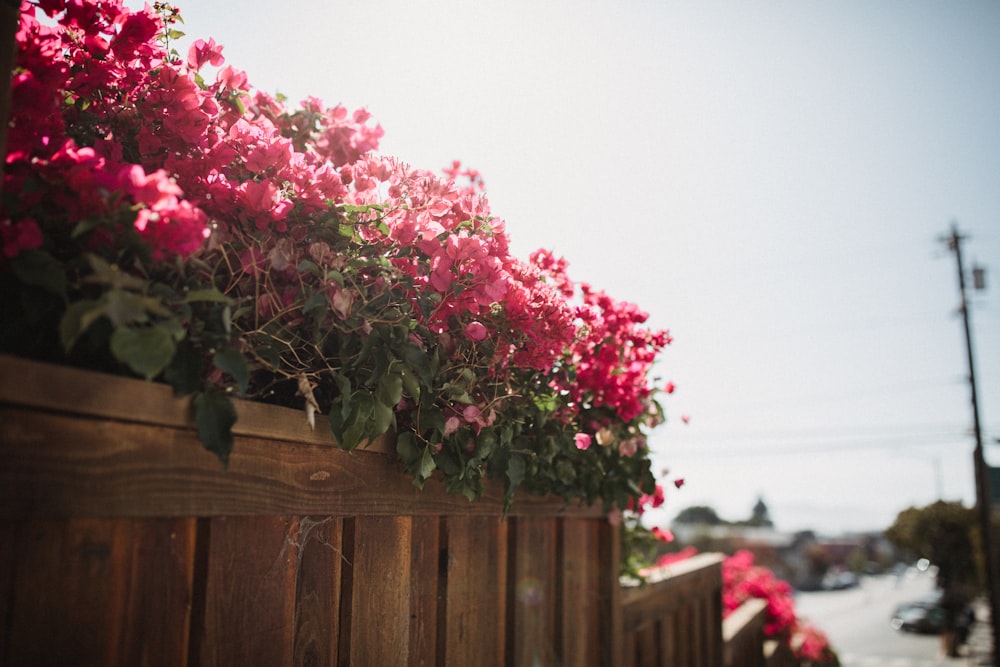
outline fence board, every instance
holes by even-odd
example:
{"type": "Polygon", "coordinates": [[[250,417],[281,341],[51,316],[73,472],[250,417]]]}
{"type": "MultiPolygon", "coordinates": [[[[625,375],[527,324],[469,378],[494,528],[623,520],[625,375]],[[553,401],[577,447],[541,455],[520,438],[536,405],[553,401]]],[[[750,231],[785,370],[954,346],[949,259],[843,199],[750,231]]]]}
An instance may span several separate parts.
{"type": "Polygon", "coordinates": [[[141,666],[161,665],[165,667],[186,664],[188,658],[193,576],[195,560],[196,519],[164,518],[131,522],[131,570],[126,621],[123,625],[123,653],[122,664],[141,666]]]}
{"type": "Polygon", "coordinates": [[[556,523],[554,519],[526,517],[514,519],[512,528],[514,532],[511,582],[513,598],[509,603],[513,618],[509,630],[513,630],[513,640],[509,650],[514,665],[551,665],[559,662],[560,647],[556,645],[560,635],[556,623],[556,523]]]}
{"type": "MultiPolygon", "coordinates": [[[[91,517],[283,515],[398,515],[403,507],[408,515],[503,515],[503,485],[495,480],[487,484],[483,498],[471,504],[461,495],[446,494],[444,486],[433,481],[418,491],[395,457],[369,451],[341,452],[322,422],[311,432],[296,409],[238,401],[235,445],[227,469],[197,441],[187,401],[173,398],[169,387],[138,380],[0,356],[0,519],[32,516],[91,517]]],[[[511,516],[538,514],[589,517],[602,517],[601,507],[566,506],[562,500],[522,494],[511,508],[511,516]]]]}
{"type": "Polygon", "coordinates": [[[292,662],[296,665],[336,665],[338,660],[339,616],[342,565],[344,561],[342,538],[342,519],[335,517],[304,517],[299,524],[300,563],[296,583],[294,657],[292,662]]]}
{"type": "Polygon", "coordinates": [[[19,526],[11,601],[12,607],[8,620],[10,630],[6,665],[121,665],[121,631],[124,626],[130,554],[129,542],[130,522],[123,520],[95,520],[70,522],[50,520],[26,522],[19,526]]]}
{"type": "Polygon", "coordinates": [[[438,517],[414,517],[412,525],[410,590],[410,647],[409,666],[414,667],[431,667],[440,663],[437,657],[445,654],[445,624],[444,612],[446,591],[444,587],[445,578],[442,574],[442,556],[441,527],[445,520],[438,517]]]}
{"type": "Polygon", "coordinates": [[[201,665],[267,664],[276,667],[290,665],[294,650],[296,573],[299,555],[299,520],[292,518],[264,516],[260,517],[218,517],[210,520],[204,615],[199,628],[196,620],[194,647],[201,665]]]}
{"type": "Polygon", "coordinates": [[[600,609],[602,588],[600,562],[592,556],[599,551],[599,526],[596,522],[573,519],[561,520],[560,570],[559,574],[562,660],[561,664],[568,667],[578,665],[582,667],[591,664],[601,651],[601,624],[600,609]],[[581,628],[594,628],[589,632],[581,632],[581,628]]]}
{"type": "Polygon", "coordinates": [[[341,665],[347,657],[349,665],[375,665],[387,667],[408,664],[410,648],[410,581],[412,522],[408,517],[360,517],[354,520],[354,544],[350,570],[352,591],[349,649],[349,656],[341,655],[341,665]]]}
{"type": "Polygon", "coordinates": [[[507,523],[496,518],[452,516],[447,518],[447,575],[445,629],[445,664],[466,665],[501,665],[505,664],[506,618],[506,583],[507,523]]]}

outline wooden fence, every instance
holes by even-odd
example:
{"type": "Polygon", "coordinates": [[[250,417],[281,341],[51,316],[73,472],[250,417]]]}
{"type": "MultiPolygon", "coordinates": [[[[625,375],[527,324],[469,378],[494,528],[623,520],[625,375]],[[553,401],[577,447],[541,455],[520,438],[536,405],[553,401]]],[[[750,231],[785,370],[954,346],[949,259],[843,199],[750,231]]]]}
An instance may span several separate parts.
{"type": "Polygon", "coordinates": [[[674,564],[659,571],[655,579],[644,586],[627,588],[623,593],[624,648],[621,663],[627,667],[664,666],[718,667],[722,659],[722,615],[721,600],[722,580],[721,569],[722,557],[715,554],[703,554],[674,564]]]}
{"type": "Polygon", "coordinates": [[[186,404],[164,386],[0,356],[0,624],[0,665],[646,665],[721,666],[725,656],[738,656],[735,641],[764,643],[756,615],[744,631],[721,619],[721,556],[707,554],[673,565],[643,589],[619,586],[620,534],[597,509],[531,496],[518,497],[508,519],[501,519],[501,488],[491,487],[477,503],[444,493],[436,483],[417,491],[383,440],[351,455],[334,447],[321,420],[312,432],[299,411],[240,402],[235,445],[227,470],[195,438],[186,404]]]}
{"type": "Polygon", "coordinates": [[[765,639],[764,628],[766,623],[767,603],[761,599],[753,599],[744,603],[723,621],[724,663],[725,667],[798,667],[799,663],[787,645],[774,640],[765,639]]]}
{"type": "Polygon", "coordinates": [[[332,447],[321,422],[312,433],[296,410],[241,403],[236,445],[227,470],[195,440],[184,402],[174,399],[166,386],[66,369],[4,357],[0,361],[0,591],[5,622],[0,625],[0,662],[7,665],[397,665],[614,664],[619,639],[618,533],[597,510],[527,496],[516,501],[511,517],[502,521],[499,487],[479,503],[446,494],[432,484],[418,492],[381,442],[353,456],[332,447]]]}

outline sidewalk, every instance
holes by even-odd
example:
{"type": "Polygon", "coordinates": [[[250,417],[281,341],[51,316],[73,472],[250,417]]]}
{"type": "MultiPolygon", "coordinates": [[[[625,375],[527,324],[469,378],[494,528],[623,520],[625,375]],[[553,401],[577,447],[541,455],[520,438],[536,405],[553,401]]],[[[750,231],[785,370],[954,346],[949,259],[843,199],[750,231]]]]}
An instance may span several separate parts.
{"type": "Polygon", "coordinates": [[[990,617],[990,608],[986,600],[977,600],[975,604],[976,620],[973,625],[965,647],[963,651],[969,667],[990,667],[994,666],[993,657],[993,641],[990,617]]]}

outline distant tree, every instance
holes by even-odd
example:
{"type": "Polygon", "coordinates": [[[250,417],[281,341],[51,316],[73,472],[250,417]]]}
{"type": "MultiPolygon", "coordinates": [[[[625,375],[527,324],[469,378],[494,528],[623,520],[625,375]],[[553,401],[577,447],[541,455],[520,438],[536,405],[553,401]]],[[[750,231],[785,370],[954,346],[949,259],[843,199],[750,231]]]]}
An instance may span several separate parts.
{"type": "Polygon", "coordinates": [[[751,516],[749,520],[745,522],[745,525],[755,527],[773,527],[774,524],[769,515],[769,511],[762,498],[759,497],[757,502],[753,508],[751,516]]]}
{"type": "Polygon", "coordinates": [[[938,585],[946,592],[957,593],[969,588],[977,589],[982,586],[982,572],[977,557],[979,540],[975,510],[956,502],[939,501],[922,508],[911,507],[899,513],[893,525],[885,531],[886,538],[898,547],[907,550],[920,557],[926,558],[938,568],[938,585]]]}
{"type": "Polygon", "coordinates": [[[674,522],[680,524],[707,525],[721,525],[727,523],[720,518],[714,509],[708,506],[692,506],[683,510],[675,517],[674,522]]]}

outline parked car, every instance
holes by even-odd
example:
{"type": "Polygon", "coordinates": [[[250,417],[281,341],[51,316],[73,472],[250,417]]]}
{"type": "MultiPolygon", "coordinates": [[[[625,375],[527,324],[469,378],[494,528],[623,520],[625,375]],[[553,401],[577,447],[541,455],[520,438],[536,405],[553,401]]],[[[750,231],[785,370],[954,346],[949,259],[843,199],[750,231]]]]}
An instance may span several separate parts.
{"type": "Polygon", "coordinates": [[[938,634],[943,630],[946,616],[944,608],[938,605],[921,602],[914,602],[898,606],[893,614],[890,625],[897,630],[925,634],[938,634]]]}
{"type": "MultiPolygon", "coordinates": [[[[897,606],[889,623],[895,630],[926,634],[939,634],[944,630],[948,617],[948,611],[943,605],[943,593],[939,589],[918,600],[897,606]]],[[[970,625],[974,617],[970,613],[971,609],[967,608],[960,613],[956,613],[954,621],[960,633],[970,625]]]]}
{"type": "Polygon", "coordinates": [[[829,572],[824,578],[822,584],[823,589],[832,591],[852,589],[860,585],[860,579],[858,575],[853,572],[845,570],[829,572]]]}

